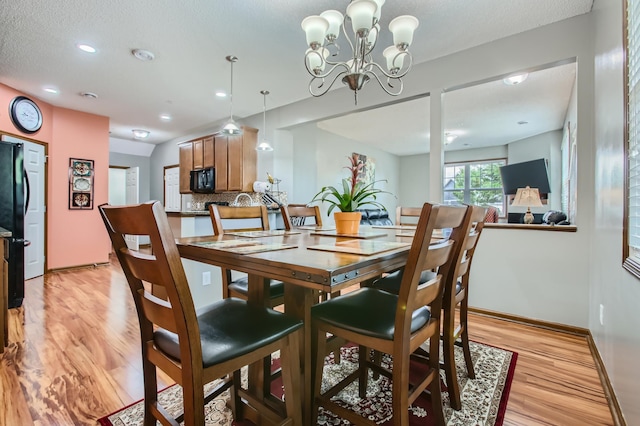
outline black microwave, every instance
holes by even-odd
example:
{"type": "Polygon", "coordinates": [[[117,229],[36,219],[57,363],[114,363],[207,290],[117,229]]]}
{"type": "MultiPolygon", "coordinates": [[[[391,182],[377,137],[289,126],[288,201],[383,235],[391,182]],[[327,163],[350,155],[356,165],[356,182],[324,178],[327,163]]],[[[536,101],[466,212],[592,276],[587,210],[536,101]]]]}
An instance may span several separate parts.
{"type": "Polygon", "coordinates": [[[195,193],[215,193],[215,170],[212,166],[207,168],[192,170],[190,173],[190,190],[195,193]]]}

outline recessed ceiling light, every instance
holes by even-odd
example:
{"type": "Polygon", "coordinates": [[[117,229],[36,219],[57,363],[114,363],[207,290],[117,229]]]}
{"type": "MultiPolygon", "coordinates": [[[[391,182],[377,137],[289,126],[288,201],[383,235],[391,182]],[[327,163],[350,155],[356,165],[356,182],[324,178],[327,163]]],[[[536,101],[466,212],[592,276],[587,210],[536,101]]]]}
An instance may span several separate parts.
{"type": "Polygon", "coordinates": [[[130,52],[134,55],[133,56],[142,61],[152,61],[155,57],[154,53],[150,51],[142,49],[134,49],[130,52]]]}
{"type": "Polygon", "coordinates": [[[508,77],[503,80],[504,83],[508,85],[516,85],[521,83],[527,79],[528,75],[528,73],[521,73],[523,74],[513,75],[508,77]]]}
{"type": "Polygon", "coordinates": [[[48,87],[43,89],[45,92],[53,94],[57,94],[60,92],[56,89],[51,87],[48,87]]]}
{"type": "Polygon", "coordinates": [[[171,121],[172,118],[171,115],[167,114],[162,114],[158,117],[163,121],[171,121]]]}
{"type": "Polygon", "coordinates": [[[445,132],[445,144],[449,144],[453,142],[453,141],[459,136],[450,132],[445,132]]]}
{"type": "Polygon", "coordinates": [[[225,97],[227,96],[226,92],[222,91],[218,91],[214,94],[218,97],[225,97]]]}
{"type": "Polygon", "coordinates": [[[82,92],[81,91],[80,96],[90,99],[94,99],[98,98],[98,95],[92,92],[82,92]]]}
{"type": "Polygon", "coordinates": [[[90,53],[95,53],[96,51],[96,49],[92,46],[85,44],[80,43],[76,45],[76,47],[85,52],[90,53]]]}
{"type": "Polygon", "coordinates": [[[133,129],[132,131],[135,139],[144,139],[148,137],[150,133],[149,131],[140,129],[133,129]]]}

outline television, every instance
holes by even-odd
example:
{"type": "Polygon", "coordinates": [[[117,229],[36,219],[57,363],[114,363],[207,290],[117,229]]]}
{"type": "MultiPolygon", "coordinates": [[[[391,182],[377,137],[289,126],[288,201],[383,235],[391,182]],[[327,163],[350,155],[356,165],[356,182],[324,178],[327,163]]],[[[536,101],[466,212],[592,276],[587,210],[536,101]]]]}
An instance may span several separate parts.
{"type": "Polygon", "coordinates": [[[540,194],[547,194],[551,192],[549,182],[546,161],[544,158],[535,160],[507,165],[500,167],[500,172],[502,180],[504,195],[516,194],[518,188],[523,188],[527,186],[534,188],[538,188],[540,194]]]}
{"type": "Polygon", "coordinates": [[[195,193],[215,193],[215,170],[212,166],[207,168],[194,170],[190,171],[190,190],[195,193]]]}

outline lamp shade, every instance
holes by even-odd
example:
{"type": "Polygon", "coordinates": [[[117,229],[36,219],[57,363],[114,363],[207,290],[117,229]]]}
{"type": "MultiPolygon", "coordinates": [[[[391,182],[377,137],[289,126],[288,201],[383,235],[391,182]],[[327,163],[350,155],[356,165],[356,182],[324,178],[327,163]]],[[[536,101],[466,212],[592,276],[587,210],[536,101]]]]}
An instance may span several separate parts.
{"type": "Polygon", "coordinates": [[[374,15],[378,6],[373,0],[353,0],[348,6],[346,10],[347,15],[351,18],[352,26],[354,33],[368,34],[369,30],[372,28],[374,15]]]}
{"type": "Polygon", "coordinates": [[[395,46],[389,46],[383,51],[383,55],[387,61],[387,69],[391,72],[398,69],[402,68],[405,54],[401,51],[395,46]]]}
{"type": "Polygon", "coordinates": [[[374,18],[375,18],[378,22],[381,16],[381,9],[385,2],[385,0],[374,0],[377,5],[377,8],[374,14],[374,18]]]}
{"type": "Polygon", "coordinates": [[[511,206],[530,207],[542,207],[543,205],[540,199],[540,196],[538,188],[530,188],[528,185],[524,188],[518,188],[513,202],[511,206]]]}
{"type": "Polygon", "coordinates": [[[326,32],[326,36],[329,38],[337,39],[339,35],[342,24],[344,20],[344,16],[339,11],[335,10],[328,10],[321,13],[319,17],[325,18],[329,24],[328,29],[326,32]]]}
{"type": "Polygon", "coordinates": [[[315,50],[309,48],[306,53],[306,58],[309,69],[313,71],[316,75],[324,71],[326,64],[325,60],[328,56],[329,52],[326,48],[315,50]]]}
{"type": "Polygon", "coordinates": [[[308,45],[314,50],[323,45],[326,34],[329,28],[329,24],[328,20],[320,16],[314,15],[306,17],[302,22],[301,25],[306,34],[306,40],[308,45]]]}
{"type": "Polygon", "coordinates": [[[404,50],[410,46],[413,40],[413,35],[416,28],[418,27],[419,23],[418,19],[410,15],[403,15],[397,17],[390,22],[389,29],[393,35],[393,42],[400,50],[404,50]]]}
{"type": "Polygon", "coordinates": [[[226,135],[238,135],[242,133],[242,130],[235,121],[231,118],[226,122],[222,128],[221,132],[226,135]]]}

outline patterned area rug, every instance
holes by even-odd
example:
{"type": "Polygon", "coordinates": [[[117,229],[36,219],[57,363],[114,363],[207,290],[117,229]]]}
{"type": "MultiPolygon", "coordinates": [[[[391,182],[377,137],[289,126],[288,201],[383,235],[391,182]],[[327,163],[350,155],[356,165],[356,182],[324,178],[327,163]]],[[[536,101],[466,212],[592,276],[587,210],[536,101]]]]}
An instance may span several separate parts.
{"type": "MultiPolygon", "coordinates": [[[[455,347],[457,373],[461,392],[462,408],[459,412],[450,408],[448,394],[444,385],[442,394],[445,418],[449,426],[460,425],[497,426],[502,425],[512,379],[517,357],[516,353],[474,342],[470,342],[471,352],[477,378],[472,380],[468,378],[461,348],[455,347]]],[[[392,416],[389,401],[391,388],[389,379],[382,377],[377,380],[369,380],[366,399],[358,398],[357,383],[352,384],[334,398],[341,400],[341,404],[354,406],[356,410],[373,419],[379,424],[391,423],[392,416]]],[[[341,352],[342,358],[340,364],[333,364],[333,355],[328,358],[323,377],[323,388],[337,382],[357,366],[357,347],[344,347],[341,352]]],[[[143,424],[143,405],[140,401],[98,420],[100,425],[107,426],[138,426],[143,424]]],[[[225,426],[233,424],[230,411],[226,408],[227,392],[206,406],[206,426],[225,426]]],[[[420,396],[410,408],[410,423],[417,425],[430,425],[432,416],[429,398],[420,396]]],[[[170,413],[177,414],[182,410],[182,389],[175,384],[159,393],[159,400],[170,413]]],[[[318,425],[348,425],[349,423],[329,412],[321,411],[318,420],[318,425]]],[[[382,363],[389,363],[391,359],[385,358],[382,363]]],[[[444,372],[440,373],[444,384],[444,372]]]]}

